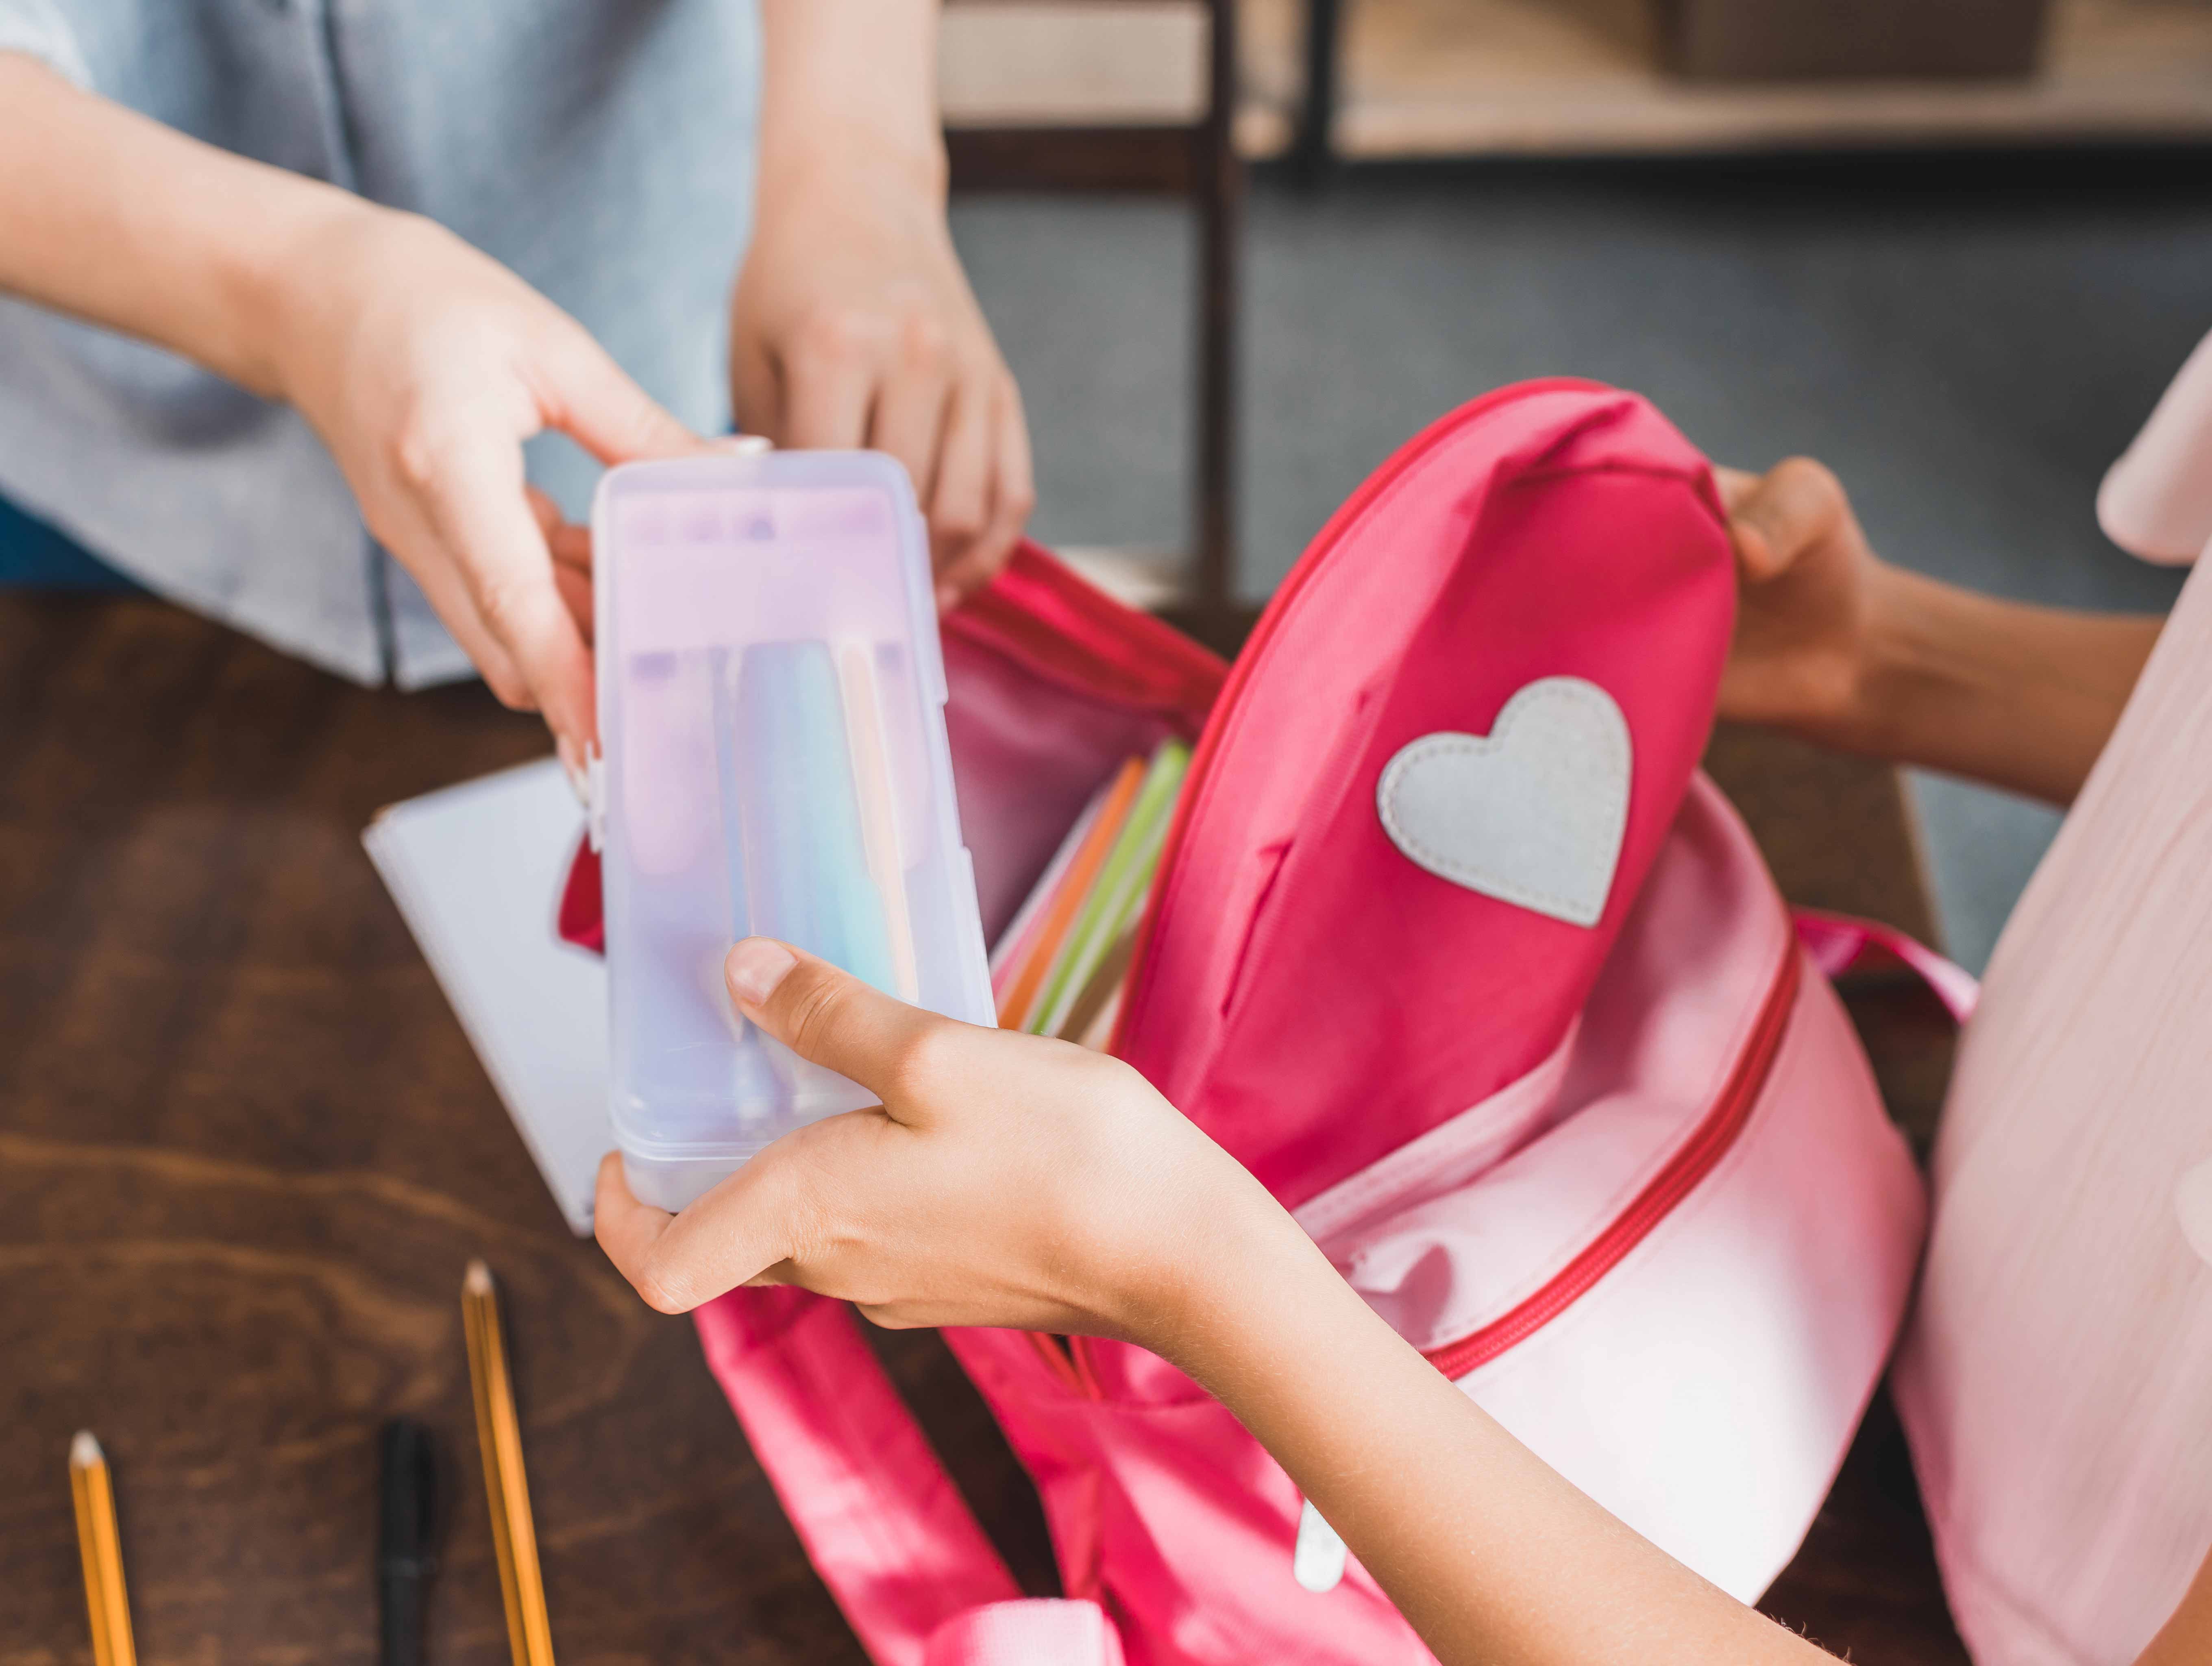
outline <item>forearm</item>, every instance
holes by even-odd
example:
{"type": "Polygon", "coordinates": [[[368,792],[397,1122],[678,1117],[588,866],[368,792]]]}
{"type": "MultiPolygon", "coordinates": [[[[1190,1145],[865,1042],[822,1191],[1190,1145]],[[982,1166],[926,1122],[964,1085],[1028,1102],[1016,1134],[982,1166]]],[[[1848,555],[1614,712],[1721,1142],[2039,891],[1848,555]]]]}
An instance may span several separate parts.
{"type": "Polygon", "coordinates": [[[0,52],[0,289],[170,349],[264,396],[282,396],[272,304],[299,241],[343,216],[372,210],[349,192],[208,146],[71,85],[30,58],[0,52]]]}
{"type": "Polygon", "coordinates": [[[2137,1663],[2137,1666],[2200,1666],[2212,1657],[2212,1556],[2208,1556],[2179,1605],[2137,1663]]]}
{"type": "Polygon", "coordinates": [[[1248,1264],[1204,1268],[1165,1347],[1237,1414],[1360,1559],[1444,1664],[1518,1663],[1522,1666],[1596,1666],[1596,1663],[1818,1662],[1827,1657],[1702,1581],[1578,1492],[1492,1420],[1376,1316],[1294,1226],[1278,1214],[1283,1230],[1255,1223],[1234,1254],[1248,1264]]]}
{"type": "Polygon", "coordinates": [[[1859,751],[1956,774],[2063,805],[2074,799],[2114,727],[2163,623],[2155,617],[2102,615],[2029,606],[1980,595],[1886,566],[1871,588],[1867,650],[1856,699],[1842,719],[1815,737],[1859,751]]]}
{"type": "Polygon", "coordinates": [[[823,162],[859,144],[913,170],[917,185],[939,198],[945,189],[945,161],[936,102],[936,0],[763,0],[764,51],[759,173],[764,210],[781,191],[808,188],[823,162]]]}

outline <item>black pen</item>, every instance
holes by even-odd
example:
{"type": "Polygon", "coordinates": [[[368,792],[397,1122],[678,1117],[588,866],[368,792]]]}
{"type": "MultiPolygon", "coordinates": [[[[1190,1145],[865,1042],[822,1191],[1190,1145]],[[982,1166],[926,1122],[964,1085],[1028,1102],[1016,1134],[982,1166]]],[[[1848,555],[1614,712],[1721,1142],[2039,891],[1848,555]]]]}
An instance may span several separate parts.
{"type": "Polygon", "coordinates": [[[411,1419],[396,1418],[384,1425],[380,1436],[380,1516],[376,1574],[380,1621],[380,1658],[383,1666],[421,1666],[423,1657],[424,1587],[436,1561],[432,1547],[434,1517],[436,1463],[429,1431],[411,1419]]]}

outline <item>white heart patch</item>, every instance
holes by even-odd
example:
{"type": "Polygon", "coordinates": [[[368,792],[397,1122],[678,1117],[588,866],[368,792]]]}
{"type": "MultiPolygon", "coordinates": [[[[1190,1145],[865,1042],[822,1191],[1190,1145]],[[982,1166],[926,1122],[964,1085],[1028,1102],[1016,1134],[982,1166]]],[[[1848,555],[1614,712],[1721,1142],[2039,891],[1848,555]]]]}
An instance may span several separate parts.
{"type": "Polygon", "coordinates": [[[1400,750],[1382,773],[1376,801],[1382,825],[1401,854],[1431,873],[1487,896],[1584,927],[1595,926],[1604,912],[1624,837],[1632,774],[1632,745],[1626,719],[1612,696],[1583,678],[1553,677],[1529,683],[1506,702],[1487,737],[1443,731],[1421,737],[1400,750]]]}

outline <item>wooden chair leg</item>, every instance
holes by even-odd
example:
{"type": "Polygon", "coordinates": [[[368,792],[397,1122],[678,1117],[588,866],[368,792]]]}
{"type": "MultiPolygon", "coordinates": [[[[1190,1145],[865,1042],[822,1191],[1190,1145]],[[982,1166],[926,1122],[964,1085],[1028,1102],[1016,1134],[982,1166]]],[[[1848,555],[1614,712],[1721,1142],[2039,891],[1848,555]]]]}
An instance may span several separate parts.
{"type": "Polygon", "coordinates": [[[1237,61],[1234,0],[1212,0],[1207,119],[1194,143],[1200,237],[1195,471],[1197,532],[1192,601],[1211,620],[1224,620],[1232,605],[1235,552],[1237,332],[1244,169],[1235,146],[1237,61]]]}
{"type": "Polygon", "coordinates": [[[1304,44],[1305,75],[1303,105],[1289,155],[1294,175],[1310,188],[1326,178],[1334,162],[1333,128],[1339,95],[1343,0],[1308,0],[1304,44]]]}

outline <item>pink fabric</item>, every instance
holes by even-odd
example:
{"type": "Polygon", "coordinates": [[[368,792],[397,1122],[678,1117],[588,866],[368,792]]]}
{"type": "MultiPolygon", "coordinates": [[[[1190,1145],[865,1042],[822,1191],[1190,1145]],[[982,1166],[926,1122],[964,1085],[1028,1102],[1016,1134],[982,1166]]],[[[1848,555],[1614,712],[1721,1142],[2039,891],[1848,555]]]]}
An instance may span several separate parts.
{"type": "Polygon", "coordinates": [[[847,1305],[792,1289],[739,1289],[699,1310],[696,1318],[708,1365],[722,1385],[813,1563],[878,1666],[922,1666],[928,1639],[947,1620],[973,1608],[1019,1596],[1015,1584],[856,1328],[859,1322],[847,1305]]]}
{"type": "Polygon", "coordinates": [[[2114,1666],[2132,1659],[2163,1622],[2212,1544],[2212,1271],[2191,1253],[2174,1211],[2179,1178],[2212,1150],[2212,573],[2193,574],[2112,740],[2015,911],[1991,959],[1980,1010],[1965,1037],[1934,1156],[1935,1218],[1921,1298],[1897,1368],[1898,1391],[1954,1614],[1979,1666],[2114,1666]]]}
{"type": "MultiPolygon", "coordinates": [[[[1002,918],[1123,751],[1166,730],[1201,734],[1193,793],[1172,835],[1121,1048],[1292,1204],[1369,1298],[1553,1464],[1708,1577],[1751,1597],[1796,1548],[1878,1375],[1905,1299],[1922,1226],[1919,1183],[1833,995],[1802,966],[1786,914],[1741,824],[1694,770],[1729,629],[1733,569],[1703,460],[1639,399],[1584,383],[1514,388],[1448,417],[1407,447],[1322,535],[1225,686],[1217,661],[1030,555],[948,629],[949,724],[980,893],[1002,918]],[[1439,728],[1481,731],[1526,681],[1565,673],[1597,682],[1623,709],[1635,749],[1627,834],[1608,904],[1592,930],[1493,902],[1413,867],[1377,830],[1376,773],[1406,739],[1439,728]]],[[[1428,1652],[1356,1560],[1334,1590],[1304,1590],[1291,1571],[1302,1499],[1231,1414],[1162,1359],[1118,1342],[973,1329],[947,1335],[1039,1488],[1069,1600],[1109,1616],[1128,1666],[1238,1666],[1254,1660],[1415,1666],[1428,1652]]],[[[823,1576],[878,1661],[910,1666],[1032,1623],[1009,1608],[1011,1582],[842,1311],[789,1292],[737,1291],[698,1316],[709,1360],[823,1576]]]]}
{"type": "MultiPolygon", "coordinates": [[[[1354,1286],[1415,1347],[1434,1350],[1480,1329],[1531,1293],[1610,1225],[1623,1204],[1690,1139],[1723,1090],[1790,946],[1789,921],[1751,839],[1717,789],[1700,775],[1590,996],[1536,1127],[1467,1170],[1444,1160],[1406,1163],[1410,1146],[1299,1208],[1297,1216],[1354,1286]]],[[[1431,1132],[1431,1138],[1490,1117],[1489,1100],[1431,1132]]]]}
{"type": "MultiPolygon", "coordinates": [[[[1593,1497],[1726,1590],[1755,1598],[1794,1552],[1822,1499],[1881,1370],[1911,1284],[1924,1214],[1919,1179],[1903,1141],[1886,1119],[1850,1025],[1824,982],[1802,979],[1782,1050],[1731,1153],[1703,1189],[1561,1317],[1463,1380],[1467,1391],[1593,1497]]],[[[1543,1119],[1475,1106],[1474,1122],[1518,1128],[1518,1145],[1486,1151],[1470,1175],[1411,1166],[1395,1187],[1348,1183],[1300,1213],[1339,1268],[1418,1346],[1449,1340],[1525,1296],[1607,1229],[1620,1202],[1680,1149],[1722,1082],[1791,941],[1786,915],[1744,829],[1710,783],[1698,783],[1596,988],[1543,1119]]],[[[1096,1597],[1120,1619],[1131,1662],[1189,1666],[1279,1659],[1350,1663],[1426,1661],[1427,1654],[1357,1562],[1334,1591],[1308,1593],[1288,1578],[1301,1500],[1294,1486],[1225,1410],[1169,1365],[1125,1343],[1074,1338],[1071,1365],[1018,1332],[947,1333],[1040,1488],[1070,1594],[1096,1597]]]]}
{"type": "Polygon", "coordinates": [[[1123,1666],[1124,1657],[1114,1627],[1097,1605],[1085,1601],[1031,1599],[990,1604],[951,1620],[931,1635],[923,1666],[1123,1666]]]}
{"type": "Polygon", "coordinates": [[[1832,979],[1870,959],[1887,956],[1917,975],[1934,992],[1956,1022],[1964,1025],[1972,1015],[1979,998],[1979,984],[1971,973],[1901,932],[1875,921],[1800,908],[1793,915],[1797,938],[1821,973],[1832,979]]]}
{"type": "Polygon", "coordinates": [[[1170,839],[1149,938],[1139,955],[1117,1049],[1288,1203],[1298,1204],[1526,1073],[1554,1049],[1596,976],[1702,752],[1734,616],[1734,564],[1704,459],[1644,401],[1588,383],[1536,383],[1504,390],[1444,418],[1401,450],[1330,522],[1285,583],[1233,672],[1221,719],[1208,729],[1170,839]],[[1407,742],[1437,730],[1486,734],[1504,702],[1534,679],[1585,677],[1613,696],[1626,720],[1634,753],[1627,829],[1603,919],[1591,930],[1438,879],[1399,854],[1375,813],[1377,777],[1407,742]],[[1361,1083],[1361,1116],[1343,1117],[1340,1095],[1361,1083]]]}

